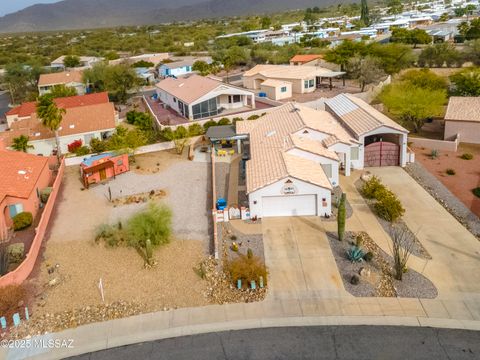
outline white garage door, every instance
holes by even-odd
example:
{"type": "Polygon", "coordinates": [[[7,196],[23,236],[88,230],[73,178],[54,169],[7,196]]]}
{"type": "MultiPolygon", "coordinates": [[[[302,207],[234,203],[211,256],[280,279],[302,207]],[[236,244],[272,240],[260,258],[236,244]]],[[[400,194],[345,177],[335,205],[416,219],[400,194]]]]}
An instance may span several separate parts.
{"type": "Polygon", "coordinates": [[[316,194],[310,195],[302,195],[284,196],[262,197],[263,217],[288,216],[298,216],[317,215],[316,194]]]}

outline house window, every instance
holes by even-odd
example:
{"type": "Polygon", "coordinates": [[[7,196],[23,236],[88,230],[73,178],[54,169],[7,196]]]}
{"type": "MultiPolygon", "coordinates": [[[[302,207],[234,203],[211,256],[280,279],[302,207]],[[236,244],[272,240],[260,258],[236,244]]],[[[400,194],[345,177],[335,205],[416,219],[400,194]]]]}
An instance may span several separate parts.
{"type": "Polygon", "coordinates": [[[23,204],[19,203],[17,204],[9,205],[9,213],[11,218],[12,218],[16,215],[23,212],[23,204]]]}
{"type": "Polygon", "coordinates": [[[176,103],[177,103],[177,99],[175,98],[173,98],[173,102],[176,103]]]}
{"type": "Polygon", "coordinates": [[[304,88],[307,89],[309,87],[308,80],[305,80],[304,83],[304,88]]]}
{"type": "Polygon", "coordinates": [[[281,87],[280,91],[283,93],[287,92],[287,87],[281,87]]]}
{"type": "Polygon", "coordinates": [[[358,160],[359,158],[359,148],[357,147],[352,147],[351,150],[351,160],[358,160]]]}
{"type": "Polygon", "coordinates": [[[327,177],[327,178],[331,178],[332,176],[332,165],[330,164],[321,164],[322,167],[327,177]]]}
{"type": "Polygon", "coordinates": [[[198,104],[193,105],[192,108],[192,113],[193,119],[198,119],[217,115],[219,113],[219,109],[217,107],[217,102],[216,98],[212,98],[212,99],[207,100],[198,104]]]}
{"type": "Polygon", "coordinates": [[[228,96],[229,102],[230,103],[236,103],[241,102],[241,96],[239,95],[230,95],[228,96]]]}
{"type": "Polygon", "coordinates": [[[312,80],[309,80],[309,85],[310,89],[312,87],[314,87],[314,79],[310,79],[312,80]]]}

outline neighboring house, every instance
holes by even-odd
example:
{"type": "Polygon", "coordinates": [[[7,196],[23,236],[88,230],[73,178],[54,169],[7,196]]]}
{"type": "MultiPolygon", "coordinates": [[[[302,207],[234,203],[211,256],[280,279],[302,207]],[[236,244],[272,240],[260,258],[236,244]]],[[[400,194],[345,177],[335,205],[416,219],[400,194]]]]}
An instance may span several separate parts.
{"type": "Polygon", "coordinates": [[[257,65],[243,74],[243,86],[248,89],[255,90],[261,89],[262,83],[267,80],[277,80],[291,83],[292,91],[293,94],[300,94],[314,92],[317,88],[321,86],[323,79],[330,79],[342,77],[346,72],[338,72],[315,66],[276,65],[257,65]]]}
{"type": "Polygon", "coordinates": [[[319,61],[322,60],[323,56],[319,54],[298,54],[300,55],[296,55],[290,59],[290,65],[297,65],[295,66],[304,65],[315,66],[319,65],[319,61]]]}
{"type": "MultiPolygon", "coordinates": [[[[79,58],[80,60],[80,65],[76,68],[90,68],[95,64],[104,60],[100,57],[80,56],[79,58]]],[[[64,60],[66,56],[67,55],[63,55],[56,59],[51,62],[50,67],[54,69],[65,70],[64,60]]]]}
{"type": "Polygon", "coordinates": [[[39,95],[43,95],[50,92],[52,87],[58,85],[63,85],[74,88],[76,91],[77,95],[84,95],[86,91],[85,85],[82,79],[82,71],[61,71],[63,72],[45,74],[41,74],[39,80],[38,85],[39,95]]]}
{"type": "Polygon", "coordinates": [[[243,141],[246,154],[250,154],[246,164],[246,187],[251,217],[258,218],[274,216],[330,216],[332,207],[331,190],[339,184],[340,170],[348,177],[352,169],[362,169],[366,166],[406,165],[406,130],[361,100],[343,94],[333,98],[328,107],[328,111],[320,111],[299,104],[288,102],[255,121],[236,121],[236,131],[238,135],[247,135],[248,139],[243,141]]]}
{"type": "Polygon", "coordinates": [[[121,63],[126,62],[130,64],[133,64],[140,61],[143,61],[152,63],[154,67],[158,66],[161,62],[169,58],[169,53],[153,53],[149,54],[144,54],[133,56],[120,58],[118,59],[108,61],[110,65],[117,65],[121,63]]]}
{"type": "Polygon", "coordinates": [[[128,154],[102,153],[104,154],[95,155],[85,159],[80,165],[80,173],[85,187],[87,188],[92,184],[99,183],[105,180],[116,177],[116,175],[129,171],[129,161],[128,154]]]}
{"type": "Polygon", "coordinates": [[[454,139],[458,134],[460,142],[480,144],[480,97],[450,97],[445,118],[444,140],[449,140],[454,139]]]}
{"type": "Polygon", "coordinates": [[[207,63],[207,64],[211,64],[213,61],[211,57],[186,57],[180,60],[166,63],[160,65],[159,70],[159,75],[162,77],[178,77],[193,73],[193,64],[197,61],[203,61],[207,63]]]}
{"type": "Polygon", "coordinates": [[[155,81],[155,76],[154,71],[148,68],[135,68],[136,73],[139,78],[143,79],[144,83],[147,84],[153,84],[155,81]]]}
{"type": "MultiPolygon", "coordinates": [[[[118,115],[114,108],[114,104],[109,101],[107,92],[86,95],[60,98],[54,100],[59,108],[63,108],[67,111],[63,116],[63,120],[59,129],[61,151],[65,154],[68,150],[68,145],[77,140],[81,140],[83,144],[88,145],[92,138],[104,139],[114,131],[118,121],[118,115]]],[[[31,153],[49,155],[56,148],[55,137],[52,131],[43,126],[36,113],[36,102],[28,102],[10,110],[6,114],[8,130],[0,132],[0,138],[4,139],[7,146],[11,145],[14,138],[23,135],[30,137],[29,143],[35,148],[27,150],[31,153]]]]}
{"type": "Polygon", "coordinates": [[[260,87],[261,93],[263,93],[269,98],[273,100],[279,100],[286,99],[292,97],[292,83],[287,81],[278,80],[272,79],[268,79],[261,83],[260,87]]]}
{"type": "Polygon", "coordinates": [[[255,108],[255,93],[222,82],[209,77],[204,77],[197,75],[192,75],[186,78],[167,78],[159,82],[156,86],[158,99],[163,103],[184,117],[191,120],[197,120],[216,116],[220,114],[235,111],[250,110],[255,108]]]}
{"type": "Polygon", "coordinates": [[[5,240],[8,235],[8,229],[11,228],[13,223],[12,218],[16,215],[22,212],[30,212],[35,217],[40,207],[41,202],[40,197],[40,192],[51,185],[54,178],[53,173],[49,167],[49,158],[16,151],[5,150],[0,140],[0,240],[5,240]]]}

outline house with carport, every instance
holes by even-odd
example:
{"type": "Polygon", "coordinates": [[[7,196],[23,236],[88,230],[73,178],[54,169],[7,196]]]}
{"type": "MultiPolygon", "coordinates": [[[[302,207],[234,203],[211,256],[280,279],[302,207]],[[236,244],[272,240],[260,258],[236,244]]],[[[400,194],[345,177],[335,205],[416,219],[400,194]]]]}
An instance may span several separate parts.
{"type": "Polygon", "coordinates": [[[236,135],[246,135],[241,139],[244,152],[248,156],[244,161],[246,181],[246,189],[251,217],[255,218],[285,216],[330,216],[332,209],[332,193],[334,188],[340,185],[340,174],[350,176],[352,170],[360,170],[367,166],[379,166],[404,165],[406,161],[406,141],[407,131],[360,99],[341,94],[325,105],[327,110],[318,110],[293,102],[286,103],[254,121],[236,121],[236,135]]]}
{"type": "Polygon", "coordinates": [[[82,80],[83,71],[61,71],[61,72],[42,74],[40,75],[38,83],[38,90],[40,96],[51,92],[51,91],[54,86],[63,85],[67,87],[74,88],[77,95],[84,95],[86,92],[86,87],[82,80]]]}
{"type": "Polygon", "coordinates": [[[205,77],[194,74],[185,78],[167,78],[156,84],[156,89],[157,97],[164,105],[173,110],[183,117],[192,120],[197,120],[244,111],[255,109],[255,93],[223,82],[210,77],[205,77]]]}

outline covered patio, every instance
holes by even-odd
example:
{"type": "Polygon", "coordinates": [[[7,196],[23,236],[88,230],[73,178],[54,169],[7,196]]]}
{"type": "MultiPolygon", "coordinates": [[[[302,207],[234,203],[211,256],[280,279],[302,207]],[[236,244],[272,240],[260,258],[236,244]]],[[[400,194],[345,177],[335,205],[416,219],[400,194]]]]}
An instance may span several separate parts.
{"type": "Polygon", "coordinates": [[[241,154],[242,150],[242,140],[248,139],[248,135],[242,134],[237,134],[234,125],[225,125],[223,126],[215,126],[209,127],[206,133],[206,136],[210,141],[212,145],[212,151],[218,156],[234,155],[236,153],[241,154]]]}

